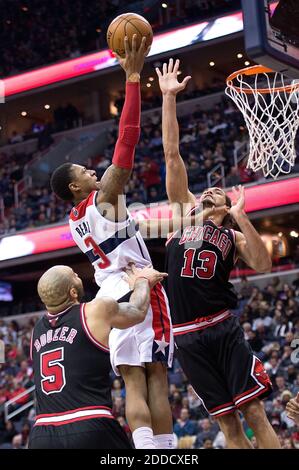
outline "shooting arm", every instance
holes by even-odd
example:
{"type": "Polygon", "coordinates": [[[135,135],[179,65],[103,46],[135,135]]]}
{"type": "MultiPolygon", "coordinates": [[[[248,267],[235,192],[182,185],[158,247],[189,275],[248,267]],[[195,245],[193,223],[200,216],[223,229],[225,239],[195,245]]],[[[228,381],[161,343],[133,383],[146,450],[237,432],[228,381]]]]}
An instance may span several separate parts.
{"type": "Polygon", "coordinates": [[[97,199],[97,204],[108,203],[114,206],[118,203],[118,195],[122,194],[133,169],[134,161],[135,147],[138,143],[140,131],[140,117],[141,107],[139,74],[132,74],[126,85],[126,97],[119,124],[119,136],[115,148],[111,166],[106,171],[101,180],[101,189],[98,194],[97,199]]]}

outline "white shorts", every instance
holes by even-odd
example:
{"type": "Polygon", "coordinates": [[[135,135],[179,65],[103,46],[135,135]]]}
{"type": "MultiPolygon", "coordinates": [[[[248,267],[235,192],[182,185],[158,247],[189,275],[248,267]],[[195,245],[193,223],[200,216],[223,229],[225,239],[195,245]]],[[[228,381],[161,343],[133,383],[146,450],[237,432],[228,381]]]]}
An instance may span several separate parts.
{"type": "MultiPolygon", "coordinates": [[[[110,334],[109,339],[110,357],[112,368],[116,375],[120,375],[118,369],[118,365],[144,366],[147,363],[161,362],[167,364],[170,368],[172,364],[174,346],[171,320],[168,300],[165,292],[161,284],[157,284],[151,291],[151,303],[145,319],[142,323],[130,328],[121,330],[113,328],[110,334]]],[[[96,297],[110,296],[119,301],[127,302],[132,292],[128,292],[128,284],[124,280],[120,279],[112,284],[107,282],[103,283],[96,297]]]]}

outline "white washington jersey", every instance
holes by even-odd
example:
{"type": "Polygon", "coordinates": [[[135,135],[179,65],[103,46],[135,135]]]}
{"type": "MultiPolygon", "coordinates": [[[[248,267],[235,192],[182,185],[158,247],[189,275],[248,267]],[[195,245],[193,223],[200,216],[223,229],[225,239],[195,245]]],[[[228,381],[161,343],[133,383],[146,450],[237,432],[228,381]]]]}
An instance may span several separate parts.
{"type": "MultiPolygon", "coordinates": [[[[73,239],[81,250],[87,255],[95,270],[95,279],[100,288],[97,297],[108,296],[124,302],[129,301],[130,295],[129,285],[124,278],[124,269],[130,262],[134,262],[136,266],[141,268],[150,264],[151,260],[146,246],[140,232],[136,229],[136,225],[129,213],[127,220],[120,222],[112,222],[103,217],[98,210],[96,203],[97,192],[95,190],[83,201],[72,209],[69,222],[73,239]]],[[[110,357],[112,366],[115,373],[119,375],[118,366],[122,364],[134,366],[142,366],[148,362],[162,362],[171,367],[173,354],[173,337],[168,300],[162,286],[159,282],[151,291],[150,305],[145,320],[141,323],[130,328],[122,330],[113,328],[109,336],[110,357]]]]}
{"type": "MultiPolygon", "coordinates": [[[[126,220],[121,222],[114,222],[110,221],[101,215],[96,204],[97,191],[94,191],[84,200],[71,210],[69,221],[72,237],[82,252],[86,254],[93,266],[95,271],[95,279],[98,286],[107,291],[104,281],[109,277],[109,284],[116,282],[123,277],[124,273],[123,268],[127,266],[129,262],[134,262],[137,267],[145,267],[151,263],[150,256],[144,241],[140,233],[136,228],[136,223],[129,214],[126,220]]],[[[126,284],[127,292],[129,289],[128,284],[126,284]]]]}

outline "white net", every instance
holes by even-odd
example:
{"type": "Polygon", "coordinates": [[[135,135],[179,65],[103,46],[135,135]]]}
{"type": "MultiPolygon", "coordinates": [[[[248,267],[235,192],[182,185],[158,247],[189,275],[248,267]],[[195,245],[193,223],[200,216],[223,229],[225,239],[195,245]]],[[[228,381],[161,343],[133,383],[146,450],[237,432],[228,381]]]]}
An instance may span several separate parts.
{"type": "Polygon", "coordinates": [[[240,72],[233,80],[227,81],[226,93],[232,99],[243,114],[249,132],[250,144],[250,149],[247,163],[247,167],[255,171],[262,170],[265,177],[270,176],[276,178],[281,174],[288,174],[294,165],[296,156],[295,139],[299,124],[299,84],[277,72],[263,72],[246,75],[240,72]]]}

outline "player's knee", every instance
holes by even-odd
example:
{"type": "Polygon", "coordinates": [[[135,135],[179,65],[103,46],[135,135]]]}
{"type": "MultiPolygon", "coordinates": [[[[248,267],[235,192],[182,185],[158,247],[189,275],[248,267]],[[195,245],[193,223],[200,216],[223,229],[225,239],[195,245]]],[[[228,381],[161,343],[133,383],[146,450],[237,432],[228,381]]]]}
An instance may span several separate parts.
{"type": "Polygon", "coordinates": [[[265,412],[263,403],[259,400],[257,399],[253,401],[245,404],[244,404],[240,409],[244,416],[248,425],[254,430],[260,427],[264,427],[267,423],[268,425],[268,420],[265,412]]]}
{"type": "Polygon", "coordinates": [[[160,394],[168,394],[168,385],[167,366],[162,363],[147,363],[146,366],[146,371],[147,381],[149,389],[158,389],[160,394]]]}
{"type": "Polygon", "coordinates": [[[146,363],[146,373],[148,378],[152,378],[154,379],[156,378],[165,382],[167,382],[167,365],[160,362],[155,362],[153,363],[146,363]]]}
{"type": "Polygon", "coordinates": [[[125,382],[134,382],[134,380],[141,381],[144,379],[145,375],[145,371],[143,367],[133,366],[123,365],[119,365],[118,368],[120,373],[122,377],[125,382]]]}
{"type": "Polygon", "coordinates": [[[238,415],[235,411],[235,413],[231,413],[218,418],[217,420],[220,427],[222,431],[228,439],[233,440],[233,439],[238,437],[242,431],[242,426],[238,415]]]}

